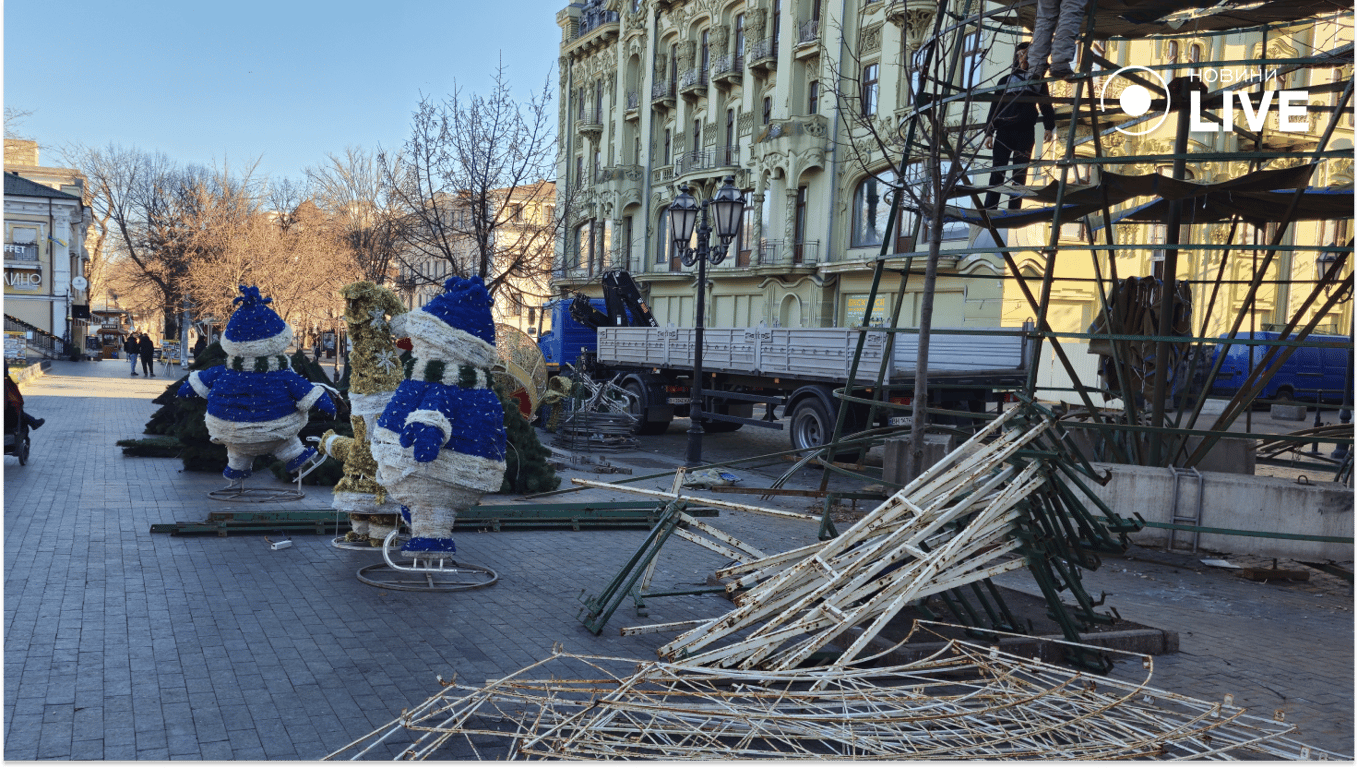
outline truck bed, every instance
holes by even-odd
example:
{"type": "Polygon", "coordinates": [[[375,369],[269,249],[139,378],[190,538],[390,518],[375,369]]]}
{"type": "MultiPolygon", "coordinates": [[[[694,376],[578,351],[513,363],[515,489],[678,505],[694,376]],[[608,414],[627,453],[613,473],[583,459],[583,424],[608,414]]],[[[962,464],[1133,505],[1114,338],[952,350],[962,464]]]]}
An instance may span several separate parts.
{"type": "MultiPolygon", "coordinates": [[[[830,382],[847,381],[859,330],[850,328],[741,328],[719,327],[705,329],[703,368],[707,371],[830,382]]],[[[995,375],[1010,377],[1026,370],[1026,340],[1017,328],[969,329],[964,333],[935,333],[930,336],[930,378],[951,376],[976,377],[995,375]],[[991,335],[992,331],[1007,331],[1009,335],[991,335]]],[[[693,367],[694,328],[629,328],[617,327],[598,330],[598,361],[609,365],[677,369],[693,367]]],[[[898,332],[888,372],[892,381],[906,380],[914,375],[918,345],[918,333],[898,332]]],[[[876,378],[886,345],[887,332],[868,331],[857,375],[859,381],[876,378]]]]}

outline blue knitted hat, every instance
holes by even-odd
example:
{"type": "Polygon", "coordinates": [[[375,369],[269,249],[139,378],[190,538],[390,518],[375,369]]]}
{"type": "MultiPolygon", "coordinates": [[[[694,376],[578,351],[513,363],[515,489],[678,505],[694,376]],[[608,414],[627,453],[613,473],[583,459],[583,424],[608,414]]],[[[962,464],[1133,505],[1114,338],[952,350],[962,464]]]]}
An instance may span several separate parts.
{"type": "Polygon", "coordinates": [[[493,344],[495,340],[495,329],[491,311],[492,301],[480,276],[468,278],[451,277],[444,283],[444,291],[425,305],[422,310],[439,319],[454,329],[467,333],[489,344],[493,344]]]}
{"type": "Polygon", "coordinates": [[[229,355],[250,356],[264,356],[283,352],[292,341],[292,330],[269,305],[273,299],[264,297],[256,286],[240,285],[239,289],[241,293],[232,303],[240,305],[234,312],[227,324],[222,339],[222,347],[229,355]]]}

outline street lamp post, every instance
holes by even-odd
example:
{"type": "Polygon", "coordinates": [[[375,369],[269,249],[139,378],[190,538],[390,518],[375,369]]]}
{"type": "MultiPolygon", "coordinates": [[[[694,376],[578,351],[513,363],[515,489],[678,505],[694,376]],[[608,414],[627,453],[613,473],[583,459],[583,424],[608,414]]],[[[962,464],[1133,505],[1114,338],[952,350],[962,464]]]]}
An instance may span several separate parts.
{"type": "Polygon", "coordinates": [[[700,203],[694,199],[687,184],[679,187],[680,194],[669,207],[670,229],[676,250],[685,267],[698,263],[698,286],[696,302],[694,343],[694,366],[690,400],[690,427],[688,431],[687,466],[694,467],[701,465],[702,439],[702,361],[704,341],[706,266],[709,259],[713,265],[723,262],[730,243],[736,236],[746,201],[734,184],[734,176],[726,176],[722,186],[713,197],[700,203]],[[719,243],[709,247],[709,239],[713,229],[708,220],[708,207],[713,209],[719,243]],[[689,242],[700,214],[702,219],[698,225],[696,246],[690,247],[689,242]]]}

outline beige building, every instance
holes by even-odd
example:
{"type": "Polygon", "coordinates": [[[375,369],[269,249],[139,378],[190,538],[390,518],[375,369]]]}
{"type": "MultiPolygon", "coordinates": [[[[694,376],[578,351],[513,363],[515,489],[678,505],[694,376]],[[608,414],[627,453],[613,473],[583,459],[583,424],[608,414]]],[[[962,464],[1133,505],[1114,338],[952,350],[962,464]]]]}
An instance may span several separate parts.
{"type": "Polygon", "coordinates": [[[88,299],[84,274],[85,257],[84,244],[90,219],[88,208],[83,203],[83,178],[74,170],[39,166],[36,142],[6,140],[4,203],[4,230],[5,314],[58,339],[70,338],[75,345],[82,345],[88,329],[88,299]]]}
{"type": "MultiPolygon", "coordinates": [[[[695,304],[695,267],[682,267],[668,243],[666,207],[684,182],[703,200],[730,174],[749,201],[740,235],[723,264],[708,268],[707,325],[852,326],[862,321],[888,209],[886,178],[873,178],[887,163],[871,132],[892,138],[910,112],[911,84],[918,78],[920,42],[931,32],[938,3],[897,0],[830,2],[814,0],[589,0],[560,10],[559,181],[573,189],[553,287],[558,296],[580,291],[598,297],[600,274],[616,267],[631,271],[661,324],[691,325],[695,304]]],[[[1095,51],[1118,65],[1148,65],[1171,79],[1218,62],[1319,58],[1352,43],[1352,12],[1270,29],[1266,42],[1260,28],[1196,35],[1164,27],[1164,36],[1096,43],[1095,51]]],[[[955,220],[943,226],[934,327],[1018,326],[1036,317],[1014,278],[980,227],[955,220]]],[[[989,102],[964,95],[995,84],[1010,69],[1016,43],[1030,36],[1021,26],[993,23],[980,30],[964,25],[945,36],[952,88],[943,130],[961,145],[977,184],[987,184],[991,154],[980,145],[989,102]]],[[[1294,223],[1259,298],[1252,321],[1258,330],[1277,327],[1294,315],[1316,280],[1318,246],[1345,246],[1352,237],[1351,217],[1294,223]]],[[[1306,132],[1282,133],[1274,113],[1262,134],[1263,166],[1233,155],[1251,150],[1236,133],[1193,132],[1187,147],[1205,160],[1188,163],[1189,179],[1217,183],[1251,171],[1304,163],[1327,125],[1328,114],[1312,110],[1306,132]]],[[[1098,312],[1094,253],[1100,253],[1102,277],[1111,275],[1107,252],[1087,249],[1089,236],[1104,237],[1093,218],[1061,226],[1048,318],[1056,332],[1086,333],[1098,312]]],[[[1194,333],[1220,334],[1241,307],[1259,252],[1239,246],[1230,252],[1214,308],[1206,309],[1223,252],[1181,249],[1177,276],[1194,281],[1194,333]]],[[[1106,136],[1107,156],[1146,159],[1102,166],[1120,174],[1169,174],[1171,162],[1153,158],[1174,151],[1174,120],[1140,137],[1106,136]]],[[[1164,258],[1164,224],[1115,224],[1117,275],[1157,275],[1164,258]]],[[[1354,74],[1341,55],[1331,67],[1313,61],[1284,75],[1283,87],[1310,89],[1309,103],[1332,106],[1354,74]]],[[[1339,122],[1309,187],[1339,189],[1352,184],[1352,111],[1339,122]]],[[[1059,117],[1054,141],[1043,144],[1039,125],[1029,187],[1043,186],[1054,179],[1053,161],[1066,151],[1072,85],[1053,82],[1059,117]]],[[[1051,225],[1003,230],[1024,278],[1041,281],[1051,225]]],[[[1246,245],[1271,237],[1272,230],[1214,222],[1183,227],[1183,242],[1246,245]]],[[[922,280],[912,276],[902,299],[901,326],[918,323],[922,280]]],[[[898,299],[899,277],[883,278],[871,316],[882,319],[898,299]]],[[[1344,333],[1352,326],[1352,301],[1344,301],[1325,317],[1317,330],[1344,333]]],[[[1069,340],[1083,380],[1092,383],[1097,357],[1081,354],[1085,342],[1069,340]]],[[[887,254],[922,253],[927,238],[891,238],[887,254]]],[[[1076,126],[1076,157],[1093,158],[1094,148],[1087,121],[1076,126]]],[[[1088,162],[1074,167],[1071,184],[1097,184],[1101,166],[1088,162]]],[[[1045,384],[1069,387],[1070,381],[1048,359],[1041,365],[1045,384]]],[[[1115,206],[1114,218],[1149,200],[1140,197],[1115,206]]],[[[1044,206],[1025,200],[1022,211],[1044,206]]]]}
{"type": "MultiPolygon", "coordinates": [[[[556,231],[555,183],[545,181],[516,188],[511,195],[496,195],[495,214],[499,219],[494,234],[495,261],[492,265],[491,275],[507,275],[503,286],[496,294],[492,312],[495,322],[508,325],[528,334],[537,334],[540,306],[551,295],[549,286],[552,249],[556,231]]],[[[429,252],[418,254],[408,249],[399,260],[397,285],[399,293],[409,308],[420,308],[442,290],[442,284],[452,273],[452,263],[440,254],[429,252]]],[[[448,206],[453,256],[466,272],[475,272],[477,250],[474,238],[473,206],[460,201],[448,206]]]]}
{"type": "MultiPolygon", "coordinates": [[[[614,267],[631,271],[661,324],[692,325],[695,302],[695,267],[682,267],[668,243],[666,209],[680,184],[690,184],[699,200],[710,196],[728,174],[745,193],[748,205],[740,233],[724,263],[708,269],[708,325],[806,327],[856,325],[862,320],[889,207],[885,184],[871,173],[884,171],[887,162],[867,132],[894,135],[908,104],[909,74],[902,61],[907,39],[921,35],[934,13],[900,1],[741,0],[625,1],[575,3],[556,14],[561,30],[559,183],[574,185],[566,238],[558,247],[557,294],[581,291],[597,297],[600,274],[614,267]]],[[[955,327],[995,326],[999,321],[1002,267],[996,256],[960,254],[942,259],[934,324],[955,327]]],[[[957,79],[997,76],[1007,69],[1008,54],[1000,58],[970,55],[957,79]]],[[[945,228],[945,250],[967,247],[978,230],[952,223],[945,228]]],[[[902,324],[918,320],[918,280],[904,296],[902,324]]],[[[878,323],[895,300],[896,283],[880,290],[872,315],[878,323]]],[[[911,251],[913,244],[897,239],[887,252],[911,251]]]]}

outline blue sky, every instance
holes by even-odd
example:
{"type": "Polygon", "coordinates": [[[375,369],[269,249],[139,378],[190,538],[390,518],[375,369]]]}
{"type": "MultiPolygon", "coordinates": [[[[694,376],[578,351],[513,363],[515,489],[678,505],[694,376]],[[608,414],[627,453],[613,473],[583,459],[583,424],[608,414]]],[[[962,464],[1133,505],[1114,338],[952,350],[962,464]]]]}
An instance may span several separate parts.
{"type": "Polygon", "coordinates": [[[102,146],[112,143],[163,152],[181,163],[240,165],[260,157],[258,173],[301,180],[303,169],[348,146],[398,148],[407,134],[410,116],[421,93],[443,97],[457,84],[470,91],[486,92],[498,59],[502,58],[517,97],[524,98],[539,89],[550,73],[554,89],[560,33],[554,18],[568,0],[513,0],[493,2],[458,0],[389,0],[382,2],[295,0],[236,0],[228,3],[62,0],[9,0],[4,3],[4,104],[32,112],[18,132],[40,142],[44,166],[58,164],[57,148],[68,143],[102,146]]]}

